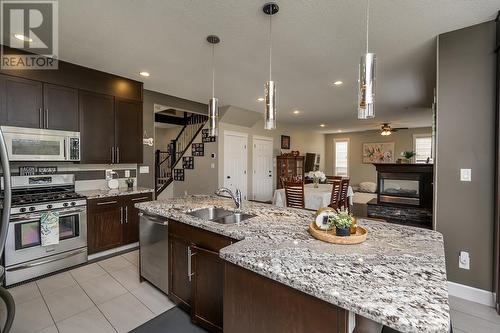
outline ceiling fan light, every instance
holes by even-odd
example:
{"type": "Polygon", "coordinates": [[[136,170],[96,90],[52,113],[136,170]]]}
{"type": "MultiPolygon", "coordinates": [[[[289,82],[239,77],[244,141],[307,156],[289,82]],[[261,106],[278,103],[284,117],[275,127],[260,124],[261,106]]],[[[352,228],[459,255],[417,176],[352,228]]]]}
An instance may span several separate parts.
{"type": "Polygon", "coordinates": [[[358,119],[370,119],[375,117],[375,108],[374,104],[375,100],[375,73],[376,57],[374,53],[367,53],[361,57],[359,68],[358,93],[358,119]]]}
{"type": "Polygon", "coordinates": [[[276,86],[274,81],[267,81],[265,85],[265,129],[271,130],[276,128],[276,86]]]}

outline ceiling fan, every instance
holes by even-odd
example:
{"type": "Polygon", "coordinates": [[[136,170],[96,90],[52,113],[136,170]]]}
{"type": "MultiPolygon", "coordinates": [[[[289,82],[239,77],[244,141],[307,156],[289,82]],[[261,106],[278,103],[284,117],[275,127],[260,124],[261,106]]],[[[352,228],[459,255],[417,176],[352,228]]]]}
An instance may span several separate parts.
{"type": "Polygon", "coordinates": [[[383,136],[387,136],[392,134],[392,132],[397,132],[398,130],[407,129],[409,128],[405,127],[407,128],[391,128],[390,124],[388,123],[384,123],[381,127],[381,135],[383,136]]]}

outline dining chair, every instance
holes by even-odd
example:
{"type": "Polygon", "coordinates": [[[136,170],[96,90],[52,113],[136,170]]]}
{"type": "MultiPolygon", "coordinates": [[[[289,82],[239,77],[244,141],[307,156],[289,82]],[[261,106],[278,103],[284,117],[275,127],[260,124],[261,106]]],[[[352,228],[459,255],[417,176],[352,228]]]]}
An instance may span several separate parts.
{"type": "Polygon", "coordinates": [[[304,188],[304,182],[294,182],[286,181],[285,185],[286,207],[300,208],[305,209],[304,188]]]}
{"type": "Polygon", "coordinates": [[[339,207],[349,208],[348,195],[347,197],[349,185],[349,178],[346,178],[341,180],[341,187],[339,203],[339,207]]]}
{"type": "Polygon", "coordinates": [[[342,176],[326,176],[326,184],[333,184],[335,180],[341,180],[342,178],[342,176]]]}
{"type": "Polygon", "coordinates": [[[333,179],[331,185],[332,183],[332,188],[330,204],[328,206],[336,210],[340,207],[339,204],[341,192],[341,180],[335,179],[333,179]]]}

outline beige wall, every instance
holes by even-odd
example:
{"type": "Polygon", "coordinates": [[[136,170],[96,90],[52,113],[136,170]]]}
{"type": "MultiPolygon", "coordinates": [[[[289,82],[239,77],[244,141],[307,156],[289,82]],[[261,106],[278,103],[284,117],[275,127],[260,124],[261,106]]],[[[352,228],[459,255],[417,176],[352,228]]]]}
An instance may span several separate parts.
{"type": "MultiPolygon", "coordinates": [[[[252,160],[253,148],[251,143],[253,136],[260,136],[273,138],[273,156],[281,155],[281,135],[289,135],[291,139],[291,150],[298,150],[302,156],[308,152],[321,154],[321,163],[320,168],[323,169],[325,164],[324,155],[325,157],[325,138],[324,134],[305,129],[301,126],[279,123],[276,130],[265,130],[263,118],[251,127],[240,126],[221,122],[220,125],[219,148],[219,186],[222,186],[224,170],[223,169],[224,151],[223,133],[226,131],[239,132],[248,134],[248,154],[247,161],[248,165],[247,172],[247,181],[248,197],[252,199],[252,177],[253,173],[252,166],[252,160]]],[[[276,185],[276,159],[273,160],[273,190],[276,185]]]]}
{"type": "Polygon", "coordinates": [[[163,151],[167,151],[168,146],[172,140],[176,138],[182,128],[182,126],[177,126],[170,128],[155,127],[155,149],[159,149],[163,151]]]}
{"type": "MultiPolygon", "coordinates": [[[[356,185],[364,181],[376,182],[376,172],[375,167],[371,164],[362,164],[362,147],[363,143],[387,142],[395,142],[395,158],[397,159],[401,152],[407,150],[413,150],[413,134],[431,134],[431,127],[415,128],[394,132],[389,136],[381,136],[379,131],[375,130],[371,131],[331,134],[325,135],[326,155],[325,164],[326,162],[325,173],[328,175],[334,175],[334,139],[340,139],[347,138],[350,140],[349,149],[349,175],[351,184],[356,185]]],[[[429,118],[431,119],[432,115],[429,109],[429,118]]]]}

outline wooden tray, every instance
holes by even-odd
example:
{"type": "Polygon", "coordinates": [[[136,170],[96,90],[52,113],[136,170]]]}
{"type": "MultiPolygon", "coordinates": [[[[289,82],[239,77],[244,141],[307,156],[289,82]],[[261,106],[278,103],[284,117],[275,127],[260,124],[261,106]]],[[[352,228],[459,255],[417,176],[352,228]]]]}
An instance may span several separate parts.
{"type": "Polygon", "coordinates": [[[367,236],[367,230],[361,226],[357,226],[356,233],[349,236],[336,236],[335,232],[335,228],[327,231],[319,229],[313,221],[309,226],[309,231],[311,235],[317,239],[330,243],[348,245],[353,244],[357,244],[361,243],[365,241],[367,236]]]}

